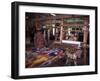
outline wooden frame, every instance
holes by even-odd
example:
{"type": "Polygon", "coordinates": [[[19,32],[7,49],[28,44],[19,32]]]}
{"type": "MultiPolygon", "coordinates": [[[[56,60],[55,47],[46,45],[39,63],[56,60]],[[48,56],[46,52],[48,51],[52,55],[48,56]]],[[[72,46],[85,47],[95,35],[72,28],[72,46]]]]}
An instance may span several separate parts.
{"type": "MultiPolygon", "coordinates": [[[[32,78],[37,78],[48,77],[52,77],[65,76],[80,75],[93,74],[97,74],[97,48],[98,50],[97,45],[97,23],[98,25],[97,21],[98,23],[97,18],[97,7],[93,6],[88,6],[72,5],[67,5],[55,4],[43,3],[39,3],[23,2],[12,2],[12,35],[11,33],[12,37],[11,39],[12,47],[11,62],[11,77],[15,79],[19,79],[32,78]],[[39,74],[33,75],[26,75],[28,74],[24,75],[19,75],[20,72],[19,65],[20,67],[19,62],[19,57],[20,59],[19,51],[20,53],[19,49],[20,51],[19,46],[20,46],[19,43],[20,42],[19,39],[20,39],[19,37],[20,35],[19,30],[20,30],[19,26],[20,22],[18,21],[20,21],[19,14],[20,10],[20,6],[31,6],[29,7],[35,6],[44,7],[48,7],[52,8],[51,7],[55,8],[68,9],[66,8],[73,9],[81,9],[86,10],[90,11],[88,10],[93,10],[95,15],[94,22],[95,20],[95,28],[94,26],[95,31],[95,35],[94,38],[96,39],[93,39],[95,42],[95,54],[94,63],[95,61],[93,68],[94,66],[94,69],[96,70],[92,71],[76,72],[68,73],[64,72],[66,73],[59,73],[61,72],[57,73],[41,74],[40,76],[39,74]]],[[[86,46],[86,41],[84,37],[84,46],[86,46]]],[[[62,41],[62,34],[60,37],[60,41],[62,41]]],[[[62,31],[61,34],[63,33],[62,31]]],[[[85,34],[84,36],[86,36],[85,34]]],[[[91,39],[93,38],[89,38],[91,39]]],[[[62,68],[61,66],[60,68],[62,68]]],[[[84,30],[85,32],[85,29],[84,30]]]]}

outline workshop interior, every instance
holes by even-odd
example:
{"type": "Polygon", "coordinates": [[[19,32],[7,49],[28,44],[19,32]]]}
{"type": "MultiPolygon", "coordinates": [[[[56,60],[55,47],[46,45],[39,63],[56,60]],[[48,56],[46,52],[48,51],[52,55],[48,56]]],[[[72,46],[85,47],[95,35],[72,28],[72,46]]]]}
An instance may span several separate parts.
{"type": "Polygon", "coordinates": [[[50,13],[46,13],[26,12],[25,15],[25,68],[36,68],[45,67],[49,67],[72,66],[76,66],[89,65],[89,51],[90,47],[89,38],[90,33],[89,30],[90,29],[89,24],[89,15],[73,14],[68,14],[50,13]]]}

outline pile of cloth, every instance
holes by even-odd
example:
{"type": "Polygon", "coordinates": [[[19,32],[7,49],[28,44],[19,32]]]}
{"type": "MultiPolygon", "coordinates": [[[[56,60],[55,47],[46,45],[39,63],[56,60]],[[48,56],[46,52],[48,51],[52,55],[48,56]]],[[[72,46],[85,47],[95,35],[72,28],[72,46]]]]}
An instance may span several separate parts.
{"type": "Polygon", "coordinates": [[[42,54],[46,54],[50,56],[62,56],[64,53],[64,49],[60,48],[47,48],[46,47],[39,49],[40,48],[35,49],[37,48],[33,48],[32,51],[42,55],[42,54]]]}
{"type": "Polygon", "coordinates": [[[43,65],[47,66],[51,64],[55,59],[60,58],[64,56],[64,49],[60,48],[48,48],[44,47],[44,48],[39,49],[41,48],[32,48],[32,51],[29,53],[28,51],[29,54],[26,53],[26,57],[27,61],[26,64],[27,62],[26,67],[32,67],[45,66],[43,65]]]}

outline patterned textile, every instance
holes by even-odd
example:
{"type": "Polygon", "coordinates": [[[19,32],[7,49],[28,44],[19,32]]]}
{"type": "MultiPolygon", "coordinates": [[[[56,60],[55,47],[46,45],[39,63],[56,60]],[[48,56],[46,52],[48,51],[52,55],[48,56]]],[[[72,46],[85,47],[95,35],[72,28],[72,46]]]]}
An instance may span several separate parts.
{"type": "Polygon", "coordinates": [[[42,33],[41,32],[37,32],[34,37],[34,44],[36,48],[43,48],[45,46],[44,37],[42,33]]]}

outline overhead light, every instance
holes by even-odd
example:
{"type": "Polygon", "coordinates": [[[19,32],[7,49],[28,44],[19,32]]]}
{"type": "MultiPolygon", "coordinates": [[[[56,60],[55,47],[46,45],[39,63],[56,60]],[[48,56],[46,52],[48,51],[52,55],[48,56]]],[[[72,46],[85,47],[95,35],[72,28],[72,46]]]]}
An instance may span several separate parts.
{"type": "Polygon", "coordinates": [[[53,13],[49,13],[53,16],[55,16],[57,15],[53,13]]]}
{"type": "Polygon", "coordinates": [[[46,27],[47,26],[43,26],[44,30],[46,27]]]}

